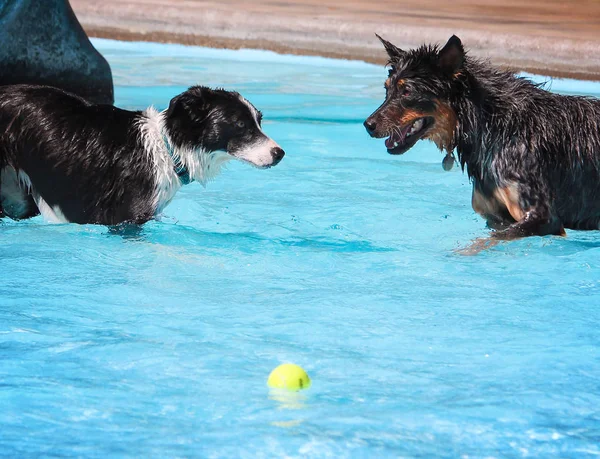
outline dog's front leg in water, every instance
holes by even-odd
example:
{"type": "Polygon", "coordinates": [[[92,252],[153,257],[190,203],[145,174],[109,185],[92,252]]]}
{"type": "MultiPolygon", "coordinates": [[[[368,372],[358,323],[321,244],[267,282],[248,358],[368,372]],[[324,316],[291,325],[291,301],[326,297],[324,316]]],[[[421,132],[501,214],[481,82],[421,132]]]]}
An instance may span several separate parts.
{"type": "Polygon", "coordinates": [[[500,240],[490,237],[476,238],[469,246],[457,249],[454,252],[460,255],[467,256],[471,256],[476,255],[483,251],[491,248],[499,244],[500,240]]]}
{"type": "Polygon", "coordinates": [[[525,213],[524,217],[504,230],[496,231],[492,233],[492,239],[508,241],[530,236],[540,236],[553,235],[566,236],[565,230],[562,224],[557,218],[552,216],[547,211],[531,210],[525,213]]]}
{"type": "Polygon", "coordinates": [[[515,240],[530,236],[540,236],[553,235],[566,236],[565,229],[559,220],[550,216],[548,212],[536,210],[532,210],[524,214],[526,215],[519,221],[502,230],[497,231],[493,231],[490,237],[477,239],[467,247],[456,251],[458,253],[464,255],[475,255],[483,251],[498,245],[499,242],[515,240]]]}

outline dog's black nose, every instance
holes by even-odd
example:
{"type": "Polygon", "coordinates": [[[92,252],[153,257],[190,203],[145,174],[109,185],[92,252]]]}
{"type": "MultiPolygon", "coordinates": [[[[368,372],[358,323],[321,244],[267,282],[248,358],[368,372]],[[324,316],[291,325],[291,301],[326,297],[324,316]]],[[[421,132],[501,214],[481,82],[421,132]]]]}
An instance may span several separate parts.
{"type": "Polygon", "coordinates": [[[376,128],[376,124],[375,121],[370,118],[364,122],[364,125],[367,131],[372,136],[376,128]]]}
{"type": "Polygon", "coordinates": [[[273,161],[272,166],[273,166],[279,163],[285,155],[285,154],[284,150],[279,147],[275,147],[271,149],[271,154],[273,158],[273,161]]]}

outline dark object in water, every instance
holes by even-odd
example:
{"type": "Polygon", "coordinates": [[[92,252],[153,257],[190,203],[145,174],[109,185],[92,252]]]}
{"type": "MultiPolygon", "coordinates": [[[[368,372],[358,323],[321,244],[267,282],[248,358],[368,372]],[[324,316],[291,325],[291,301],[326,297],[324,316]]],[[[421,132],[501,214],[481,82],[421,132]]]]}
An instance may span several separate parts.
{"type": "Polygon", "coordinates": [[[112,76],[110,66],[100,53],[94,48],[78,21],[70,5],[68,0],[0,0],[0,85],[19,84],[39,84],[57,87],[76,94],[92,102],[112,104],[114,100],[112,76]]]}
{"type": "MultiPolygon", "coordinates": [[[[370,136],[385,139],[386,148],[390,154],[403,154],[421,139],[430,139],[446,154],[455,153],[461,166],[467,173],[473,184],[472,208],[485,218],[495,240],[510,240],[527,236],[565,235],[565,229],[599,230],[600,224],[600,100],[589,97],[559,95],[546,90],[541,86],[510,72],[494,68],[489,63],[472,58],[465,51],[459,38],[453,35],[444,46],[428,45],[405,51],[381,39],[389,57],[389,73],[385,84],[386,100],[364,123],[370,136]]],[[[478,244],[476,249],[487,248],[491,244],[478,244]]]]}

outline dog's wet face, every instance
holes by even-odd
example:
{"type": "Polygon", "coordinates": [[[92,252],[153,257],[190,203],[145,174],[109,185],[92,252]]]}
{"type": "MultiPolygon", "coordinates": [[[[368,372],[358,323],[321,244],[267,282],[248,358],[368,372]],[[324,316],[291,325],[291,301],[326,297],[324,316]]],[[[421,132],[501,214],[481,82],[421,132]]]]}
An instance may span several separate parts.
{"type": "Polygon", "coordinates": [[[264,133],[261,126],[263,114],[238,93],[219,89],[215,90],[204,87],[192,87],[172,100],[166,115],[166,122],[170,137],[179,148],[189,148],[205,153],[223,151],[238,159],[260,168],[269,168],[279,163],[285,154],[282,148],[264,133]]]}
{"type": "Polygon", "coordinates": [[[365,127],[371,136],[377,138],[386,138],[385,145],[390,154],[401,154],[409,150],[420,139],[426,137],[429,132],[435,125],[435,117],[434,113],[436,108],[434,98],[429,94],[420,91],[414,80],[401,78],[396,71],[396,67],[392,67],[389,72],[389,76],[385,83],[386,97],[385,101],[365,122],[365,127]]]}
{"type": "Polygon", "coordinates": [[[464,62],[464,52],[458,38],[454,36],[443,49],[438,52],[437,48],[423,47],[406,52],[379,37],[390,57],[388,78],[385,82],[386,97],[384,102],[364,123],[368,133],[374,138],[386,138],[385,145],[390,154],[403,154],[411,148],[421,139],[431,139],[442,150],[451,150],[457,122],[456,114],[449,102],[452,83],[464,62]]]}

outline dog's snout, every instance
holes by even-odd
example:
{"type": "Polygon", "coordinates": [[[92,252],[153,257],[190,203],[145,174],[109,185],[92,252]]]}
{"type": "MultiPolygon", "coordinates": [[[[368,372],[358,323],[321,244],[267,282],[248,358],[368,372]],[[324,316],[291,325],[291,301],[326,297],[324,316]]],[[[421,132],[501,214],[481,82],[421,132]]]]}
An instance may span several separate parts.
{"type": "Polygon", "coordinates": [[[271,154],[273,158],[273,164],[271,165],[275,165],[279,163],[285,155],[285,153],[283,149],[279,147],[275,147],[271,149],[271,154]]]}
{"type": "Polygon", "coordinates": [[[367,131],[370,135],[373,135],[375,131],[377,126],[375,120],[372,118],[368,118],[364,123],[364,125],[367,131]]]}

